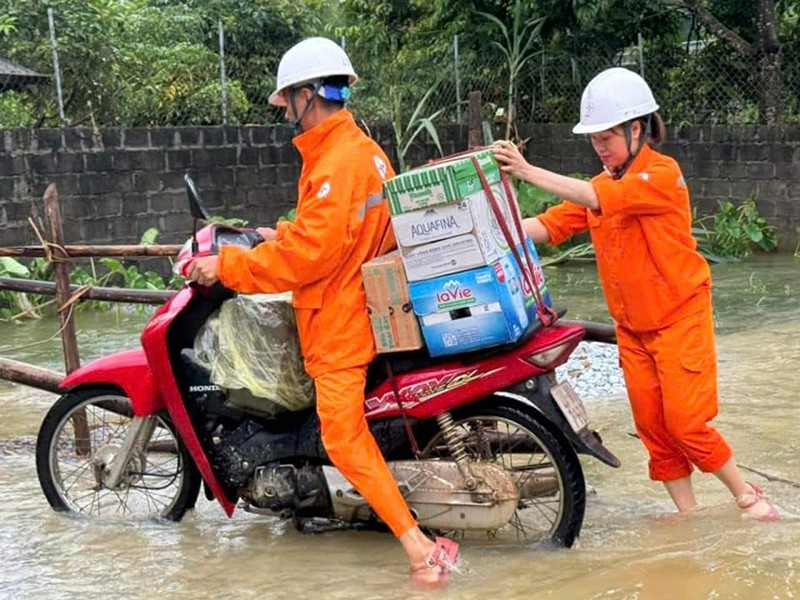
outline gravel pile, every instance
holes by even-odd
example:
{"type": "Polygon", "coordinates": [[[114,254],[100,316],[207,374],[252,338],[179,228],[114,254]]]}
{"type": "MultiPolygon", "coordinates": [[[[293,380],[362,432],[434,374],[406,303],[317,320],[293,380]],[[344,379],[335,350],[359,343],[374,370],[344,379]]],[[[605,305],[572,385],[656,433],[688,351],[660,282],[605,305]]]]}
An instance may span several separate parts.
{"type": "Polygon", "coordinates": [[[590,342],[581,342],[565,364],[555,370],[559,381],[566,379],[570,382],[577,393],[584,400],[598,397],[621,396],[626,394],[622,372],[619,366],[618,349],[616,345],[590,342]]]}

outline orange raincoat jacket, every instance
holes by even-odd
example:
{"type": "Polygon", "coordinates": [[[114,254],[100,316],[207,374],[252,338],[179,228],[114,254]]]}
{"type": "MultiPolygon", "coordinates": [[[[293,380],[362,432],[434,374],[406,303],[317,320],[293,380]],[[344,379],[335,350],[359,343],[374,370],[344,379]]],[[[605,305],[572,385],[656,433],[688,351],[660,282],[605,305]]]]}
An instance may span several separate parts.
{"type": "Polygon", "coordinates": [[[699,309],[698,301],[707,302],[711,283],[709,265],[696,250],[696,243],[691,233],[691,212],[688,190],[676,160],[658,153],[645,144],[622,179],[616,180],[604,172],[591,180],[600,201],[601,211],[594,211],[570,202],[564,202],[546,211],[539,219],[548,230],[551,244],[557,245],[577,233],[588,230],[594,243],[599,275],[611,315],[620,326],[635,332],[658,330],[699,309]]]}
{"type": "Polygon", "coordinates": [[[279,223],[277,241],[262,244],[251,250],[228,246],[221,248],[218,275],[224,286],[242,293],[263,293],[292,292],[300,341],[307,372],[314,378],[335,370],[368,364],[375,356],[375,345],[367,310],[360,266],[394,244],[389,223],[389,211],[383,195],[383,181],[395,174],[383,150],[359,129],[349,111],[341,109],[313,128],[295,137],[294,142],[304,161],[298,187],[297,215],[294,222],[279,223]]]}

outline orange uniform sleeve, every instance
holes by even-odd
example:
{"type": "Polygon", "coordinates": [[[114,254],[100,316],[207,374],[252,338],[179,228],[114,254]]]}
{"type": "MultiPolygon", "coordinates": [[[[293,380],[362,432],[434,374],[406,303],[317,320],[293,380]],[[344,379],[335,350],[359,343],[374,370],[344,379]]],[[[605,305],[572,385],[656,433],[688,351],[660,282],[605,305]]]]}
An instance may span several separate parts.
{"type": "Polygon", "coordinates": [[[661,160],[652,160],[645,171],[627,174],[617,181],[604,174],[593,179],[592,183],[600,203],[600,212],[604,217],[620,213],[647,215],[661,214],[677,209],[675,197],[688,193],[685,182],[679,167],[675,161],[667,157],[661,157],[661,160]]]}
{"type": "Polygon", "coordinates": [[[279,228],[279,236],[275,241],[263,243],[250,250],[229,246],[221,248],[219,256],[218,276],[225,286],[240,293],[276,293],[295,290],[323,278],[339,265],[348,243],[348,226],[351,210],[352,186],[347,179],[346,169],[340,169],[335,173],[319,176],[310,181],[306,192],[298,204],[298,213],[295,221],[279,228]]]}
{"type": "Polygon", "coordinates": [[[290,221],[281,221],[276,224],[275,230],[277,235],[276,240],[282,239],[291,223],[290,221]]]}
{"type": "Polygon", "coordinates": [[[549,243],[553,245],[558,245],[571,237],[588,229],[588,223],[586,214],[588,209],[579,205],[568,201],[565,201],[560,204],[550,208],[544,213],[537,217],[547,230],[549,235],[549,243]]]}

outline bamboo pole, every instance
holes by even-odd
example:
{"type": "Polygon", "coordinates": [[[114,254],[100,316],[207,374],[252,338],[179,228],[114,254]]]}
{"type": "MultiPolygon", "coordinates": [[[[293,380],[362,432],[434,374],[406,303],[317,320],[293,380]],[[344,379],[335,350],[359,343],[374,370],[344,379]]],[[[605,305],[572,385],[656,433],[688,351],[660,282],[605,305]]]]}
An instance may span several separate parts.
{"type": "Polygon", "coordinates": [[[483,137],[481,109],[481,91],[473,91],[468,94],[469,102],[469,109],[468,116],[469,120],[468,131],[468,143],[469,149],[471,149],[483,146],[483,137]]]}
{"type": "Polygon", "coordinates": [[[59,384],[63,380],[64,375],[55,371],[9,359],[0,357],[0,379],[7,380],[55,393],[60,393],[59,384]]]}
{"type": "MultiPolygon", "coordinates": [[[[62,247],[67,256],[62,258],[114,257],[163,257],[176,256],[181,249],[181,245],[106,245],[102,246],[86,245],[70,245],[62,247]]],[[[11,247],[0,248],[0,257],[43,257],[48,256],[48,250],[41,246],[13,246],[11,247]]]]}
{"type": "MultiPolygon", "coordinates": [[[[80,364],[77,340],[73,317],[73,307],[69,306],[71,297],[69,275],[69,264],[60,259],[54,260],[55,292],[62,335],[62,349],[64,357],[66,372],[68,374],[79,368],[80,364]]],[[[63,248],[64,241],[58,193],[55,184],[50,183],[47,188],[44,195],[44,210],[49,229],[52,242],[57,248],[63,248]]],[[[81,410],[74,413],[72,419],[75,432],[76,450],[79,455],[88,455],[91,451],[88,425],[85,411],[81,410]]]]}
{"type": "Polygon", "coordinates": [[[586,332],[584,338],[585,341],[612,344],[617,344],[616,335],[614,326],[610,324],[591,321],[577,320],[559,319],[556,324],[567,325],[575,325],[583,327],[586,332]]]}
{"type": "MultiPolygon", "coordinates": [[[[98,300],[156,305],[164,303],[178,292],[169,290],[143,290],[127,288],[116,288],[90,287],[82,294],[80,300],[98,300]]],[[[56,284],[52,282],[11,278],[0,278],[0,290],[46,295],[56,295],[56,284]]],[[[81,286],[71,284],[69,288],[71,295],[85,288],[81,286]]]]}

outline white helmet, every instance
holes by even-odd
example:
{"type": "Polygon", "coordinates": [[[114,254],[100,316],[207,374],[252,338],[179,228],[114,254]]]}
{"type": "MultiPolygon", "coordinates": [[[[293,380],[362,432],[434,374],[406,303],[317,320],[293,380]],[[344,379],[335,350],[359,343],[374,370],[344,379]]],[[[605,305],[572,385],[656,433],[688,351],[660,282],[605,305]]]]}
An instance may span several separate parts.
{"type": "Polygon", "coordinates": [[[340,46],[330,39],[319,37],[311,37],[303,40],[291,47],[282,57],[278,67],[276,90],[269,96],[269,104],[277,106],[285,106],[287,102],[279,95],[284,89],[315,81],[330,76],[340,75],[349,77],[349,84],[353,85],[358,78],[346,53],[340,46]]]}
{"type": "Polygon", "coordinates": [[[593,78],[587,85],[582,95],[580,110],[580,121],[573,129],[573,133],[588,134],[600,132],[639,117],[654,113],[659,107],[648,85],[642,77],[632,71],[624,68],[615,67],[604,70],[593,78]]]}

